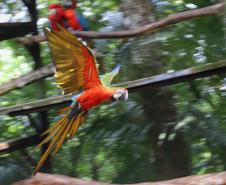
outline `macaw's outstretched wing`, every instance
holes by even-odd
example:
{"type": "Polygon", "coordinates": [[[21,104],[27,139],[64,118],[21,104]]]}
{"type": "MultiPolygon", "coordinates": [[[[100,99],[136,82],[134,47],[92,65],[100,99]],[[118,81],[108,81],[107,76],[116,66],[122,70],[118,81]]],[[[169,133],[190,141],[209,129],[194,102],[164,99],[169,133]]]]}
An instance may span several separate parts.
{"type": "Polygon", "coordinates": [[[59,26],[60,31],[53,31],[45,30],[45,34],[47,38],[49,44],[56,69],[56,73],[55,76],[57,80],[57,84],[62,88],[65,94],[71,93],[75,93],[81,89],[87,89],[91,88],[95,86],[102,85],[100,80],[96,66],[95,58],[90,49],[88,48],[73,35],[67,30],[59,26]]]}
{"type": "Polygon", "coordinates": [[[119,72],[120,68],[120,64],[117,64],[113,69],[112,71],[103,75],[101,75],[101,82],[106,86],[110,86],[111,83],[114,78],[119,72]]]}

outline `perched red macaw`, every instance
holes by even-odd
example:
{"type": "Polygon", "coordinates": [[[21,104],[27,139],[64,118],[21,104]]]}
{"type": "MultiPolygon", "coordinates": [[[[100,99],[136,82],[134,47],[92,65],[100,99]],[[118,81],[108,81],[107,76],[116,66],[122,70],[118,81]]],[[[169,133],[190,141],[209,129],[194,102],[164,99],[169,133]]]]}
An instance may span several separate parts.
{"type": "Polygon", "coordinates": [[[72,138],[77,131],[79,126],[82,124],[89,109],[102,103],[111,100],[117,100],[126,101],[128,98],[128,92],[126,88],[109,87],[114,76],[118,74],[120,66],[118,64],[111,72],[99,77],[94,56],[89,48],[88,48],[67,30],[59,26],[60,31],[52,31],[46,30],[45,32],[51,51],[56,70],[55,76],[58,84],[63,90],[65,94],[73,93],[74,94],[83,89],[82,93],[72,97],[73,102],[70,106],[63,110],[64,116],[51,127],[43,134],[47,137],[36,147],[41,147],[45,143],[50,142],[49,146],[41,158],[36,168],[34,174],[38,171],[44,163],[46,159],[51,152],[55,155],[63,143],[66,137],[72,138]]]}
{"type": "Polygon", "coordinates": [[[58,31],[58,27],[57,24],[62,26],[63,27],[71,28],[74,30],[87,31],[88,29],[88,23],[86,19],[83,16],[77,9],[77,5],[76,0],[61,0],[61,3],[59,4],[52,4],[48,7],[51,11],[51,13],[48,17],[49,20],[51,24],[51,28],[54,30],[58,31]]]}

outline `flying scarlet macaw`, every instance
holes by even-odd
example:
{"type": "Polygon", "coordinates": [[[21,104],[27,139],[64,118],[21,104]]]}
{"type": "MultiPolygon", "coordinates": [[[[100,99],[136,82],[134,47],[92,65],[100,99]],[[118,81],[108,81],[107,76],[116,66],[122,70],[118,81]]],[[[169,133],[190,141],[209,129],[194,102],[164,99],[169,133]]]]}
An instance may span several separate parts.
{"type": "Polygon", "coordinates": [[[88,48],[73,35],[68,31],[58,25],[60,31],[53,31],[45,30],[45,34],[47,38],[51,51],[56,70],[55,76],[58,84],[63,90],[66,95],[70,93],[75,94],[82,90],[84,90],[76,96],[72,96],[73,103],[68,107],[62,110],[63,116],[51,127],[47,131],[42,134],[48,136],[36,147],[40,148],[44,143],[51,142],[41,158],[36,168],[34,174],[38,171],[44,163],[46,159],[52,151],[54,156],[58,152],[66,137],[72,138],[77,131],[79,126],[83,123],[86,115],[89,109],[109,100],[124,101],[128,100],[128,92],[126,88],[110,87],[110,84],[114,77],[114,76],[118,74],[120,66],[118,64],[111,72],[99,77],[94,56],[89,48],[88,48]]]}

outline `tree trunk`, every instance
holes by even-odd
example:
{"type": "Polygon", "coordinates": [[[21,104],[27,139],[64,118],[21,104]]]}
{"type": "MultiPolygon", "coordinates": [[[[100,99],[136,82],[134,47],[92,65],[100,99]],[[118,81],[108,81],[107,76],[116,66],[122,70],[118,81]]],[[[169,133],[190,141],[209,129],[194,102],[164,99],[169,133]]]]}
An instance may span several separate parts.
{"type": "MultiPolygon", "coordinates": [[[[40,44],[38,43],[33,43],[35,44],[25,46],[27,47],[27,48],[34,60],[34,70],[41,68],[43,65],[41,58],[41,53],[40,44]]],[[[32,34],[35,35],[39,34],[38,33],[37,21],[38,17],[38,13],[36,5],[36,0],[30,1],[32,0],[23,0],[24,3],[27,7],[31,17],[31,21],[33,22],[35,29],[32,34]]],[[[40,129],[38,134],[45,132],[48,129],[49,125],[48,119],[48,115],[47,111],[40,111],[42,112],[38,112],[39,127],[40,129]]],[[[45,83],[43,79],[41,79],[36,83],[37,87],[37,97],[40,99],[45,98],[46,92],[45,83]]],[[[50,157],[48,157],[41,169],[40,171],[47,172],[51,172],[51,164],[50,157]]],[[[45,150],[47,149],[49,144],[47,143],[42,146],[42,150],[41,155],[44,154],[45,150]]]]}
{"type": "MultiPolygon", "coordinates": [[[[147,90],[139,94],[141,98],[140,103],[143,104],[144,113],[148,121],[151,125],[149,133],[151,148],[151,154],[154,158],[151,168],[153,169],[155,180],[175,178],[188,175],[191,173],[190,164],[190,160],[189,145],[185,139],[184,134],[181,130],[175,132],[174,129],[177,115],[173,100],[174,93],[165,87],[164,89],[147,90]],[[166,136],[160,140],[160,134],[166,136]]],[[[135,79],[142,74],[142,77],[153,75],[166,71],[163,62],[162,63],[159,49],[160,47],[160,43],[155,41],[147,43],[147,41],[152,39],[149,35],[144,38],[139,38],[130,42],[129,51],[125,52],[127,56],[125,56],[131,60],[123,60],[128,62],[128,66],[134,66],[129,72],[128,76],[135,79]]],[[[127,28],[131,29],[139,27],[149,23],[154,20],[153,11],[154,10],[150,0],[139,0],[141,1],[133,0],[128,1],[126,0],[121,0],[120,4],[121,10],[123,13],[125,22],[124,24],[127,28]]]]}

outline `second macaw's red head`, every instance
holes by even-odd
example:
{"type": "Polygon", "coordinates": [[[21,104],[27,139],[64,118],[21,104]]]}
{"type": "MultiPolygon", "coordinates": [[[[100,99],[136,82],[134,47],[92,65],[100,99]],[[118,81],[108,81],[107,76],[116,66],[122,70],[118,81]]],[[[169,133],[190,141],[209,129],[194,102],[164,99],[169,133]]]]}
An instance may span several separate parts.
{"type": "Polygon", "coordinates": [[[80,95],[75,99],[79,102],[79,103],[82,109],[88,110],[89,109],[95,106],[97,106],[104,102],[111,100],[118,101],[126,101],[128,98],[128,93],[127,89],[120,89],[108,88],[104,86],[96,86],[98,87],[91,88],[87,90],[86,90],[80,95]]]}

